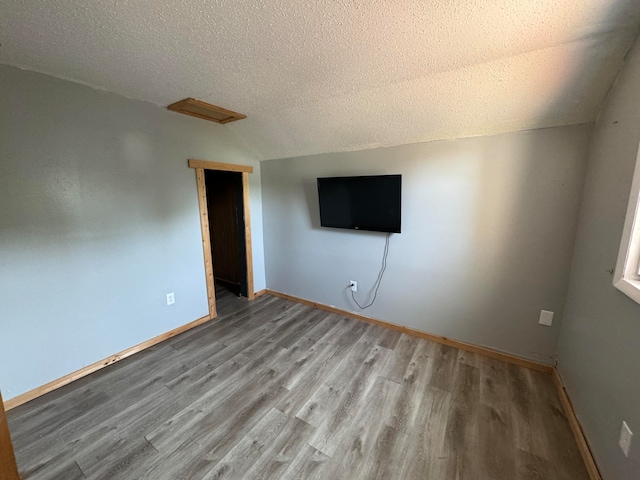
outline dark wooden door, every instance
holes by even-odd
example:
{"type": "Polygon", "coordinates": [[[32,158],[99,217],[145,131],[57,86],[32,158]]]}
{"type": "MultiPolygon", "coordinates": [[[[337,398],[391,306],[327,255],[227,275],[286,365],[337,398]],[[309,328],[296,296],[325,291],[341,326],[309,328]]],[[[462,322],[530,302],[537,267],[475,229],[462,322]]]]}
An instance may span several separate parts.
{"type": "Polygon", "coordinates": [[[247,296],[247,272],[245,238],[242,173],[208,170],[205,174],[213,263],[214,277],[216,281],[225,285],[238,295],[247,296]]]}

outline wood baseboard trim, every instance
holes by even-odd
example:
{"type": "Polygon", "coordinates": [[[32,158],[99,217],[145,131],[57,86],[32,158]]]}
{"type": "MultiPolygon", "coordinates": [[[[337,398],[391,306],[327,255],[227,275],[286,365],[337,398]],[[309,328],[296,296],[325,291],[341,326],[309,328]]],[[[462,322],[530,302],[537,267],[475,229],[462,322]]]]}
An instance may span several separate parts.
{"type": "Polygon", "coordinates": [[[602,480],[602,478],[579,421],[578,420],[571,401],[557,366],[553,368],[553,379],[562,405],[576,442],[582,457],[589,476],[590,480],[602,480]]]}
{"type": "Polygon", "coordinates": [[[454,347],[481,355],[549,374],[552,374],[555,367],[491,349],[455,340],[408,327],[380,320],[357,313],[320,303],[304,299],[283,293],[267,289],[266,293],[278,297],[327,311],[370,323],[404,333],[410,335],[422,338],[438,343],[454,347]]]}
{"type": "Polygon", "coordinates": [[[267,290],[265,289],[263,289],[254,293],[254,299],[264,295],[267,294],[267,290]]]}
{"type": "Polygon", "coordinates": [[[193,328],[212,319],[209,314],[196,320],[159,335],[151,339],[129,348],[116,354],[82,368],[60,378],[10,399],[4,402],[4,407],[6,411],[10,410],[43,395],[99,370],[168,339],[193,328]]]}

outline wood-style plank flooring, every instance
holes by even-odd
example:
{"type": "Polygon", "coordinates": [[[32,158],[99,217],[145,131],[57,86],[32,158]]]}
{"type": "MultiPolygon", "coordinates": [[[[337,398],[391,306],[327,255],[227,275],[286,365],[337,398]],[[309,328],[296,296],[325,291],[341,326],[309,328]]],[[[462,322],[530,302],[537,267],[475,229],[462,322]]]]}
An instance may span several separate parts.
{"type": "Polygon", "coordinates": [[[18,463],[23,480],[128,479],[270,479],[589,480],[550,376],[266,295],[251,302],[218,292],[219,318],[8,412],[18,463]]]}

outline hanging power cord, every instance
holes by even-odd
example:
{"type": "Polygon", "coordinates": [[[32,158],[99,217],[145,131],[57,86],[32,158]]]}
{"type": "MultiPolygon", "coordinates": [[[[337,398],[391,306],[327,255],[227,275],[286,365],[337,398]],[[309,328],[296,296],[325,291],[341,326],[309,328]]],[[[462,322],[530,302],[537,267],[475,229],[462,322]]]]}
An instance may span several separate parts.
{"type": "Polygon", "coordinates": [[[353,300],[359,308],[363,310],[373,305],[376,299],[378,292],[387,264],[387,258],[389,249],[389,245],[390,237],[391,233],[389,232],[386,237],[386,241],[384,250],[382,262],[382,266],[377,279],[374,285],[374,293],[373,298],[370,303],[365,306],[360,305],[356,299],[353,290],[351,290],[351,295],[353,300]]]}

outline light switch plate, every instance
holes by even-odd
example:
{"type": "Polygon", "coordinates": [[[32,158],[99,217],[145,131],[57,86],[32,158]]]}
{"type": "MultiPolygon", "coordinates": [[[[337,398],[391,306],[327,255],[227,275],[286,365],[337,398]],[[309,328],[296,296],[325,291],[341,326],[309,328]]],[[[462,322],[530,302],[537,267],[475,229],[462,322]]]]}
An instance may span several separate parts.
{"type": "Polygon", "coordinates": [[[551,326],[553,320],[554,312],[543,310],[541,310],[539,321],[539,324],[547,326],[551,326]]]}

